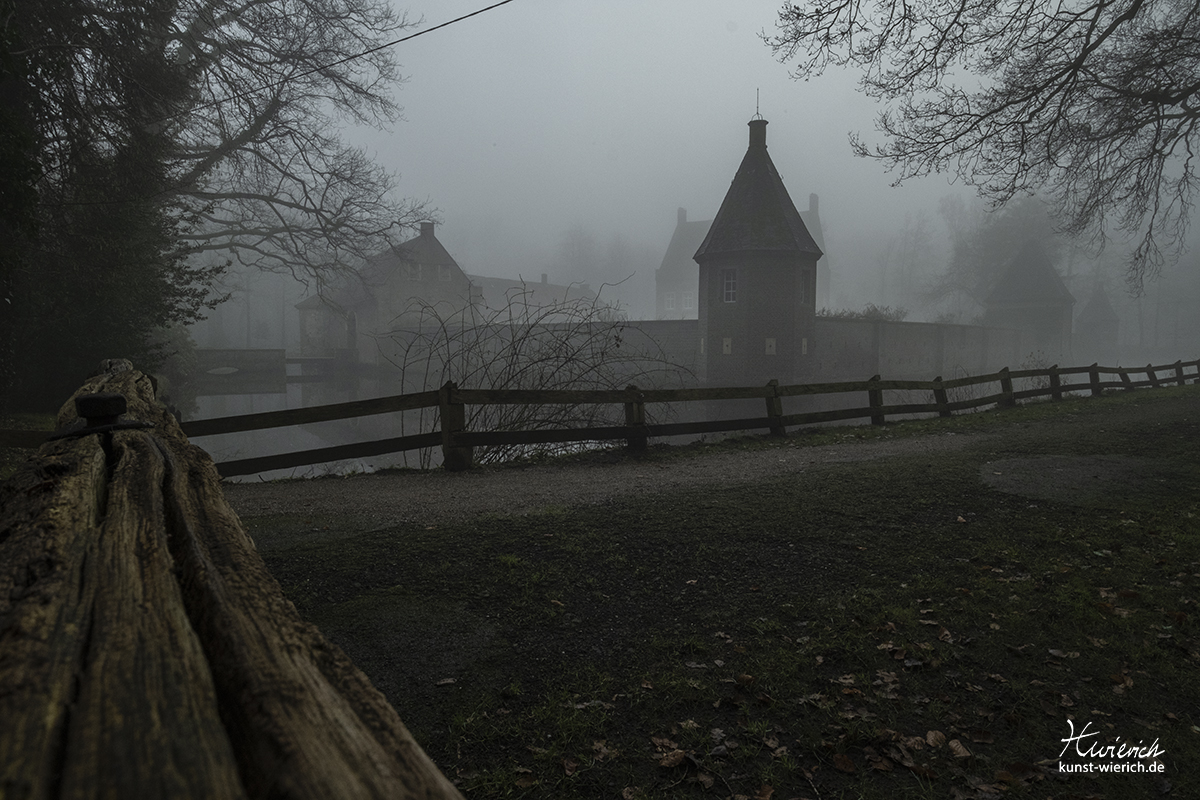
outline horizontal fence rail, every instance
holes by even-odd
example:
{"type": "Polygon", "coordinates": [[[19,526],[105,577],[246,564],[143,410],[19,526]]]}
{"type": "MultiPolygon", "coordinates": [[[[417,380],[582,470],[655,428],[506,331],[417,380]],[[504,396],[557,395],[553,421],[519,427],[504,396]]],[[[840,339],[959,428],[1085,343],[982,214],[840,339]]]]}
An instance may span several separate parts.
{"type": "Polygon", "coordinates": [[[181,426],[188,436],[211,435],[428,408],[439,409],[440,430],[410,436],[218,463],[220,474],[226,477],[399,452],[442,445],[444,466],[454,471],[471,467],[474,447],[625,441],[632,450],[644,449],[649,438],[765,430],[780,436],[790,427],[870,418],[872,424],[882,425],[889,416],[933,414],[945,417],[961,411],[1016,405],[1019,401],[1045,397],[1057,400],[1070,392],[1099,396],[1107,389],[1127,390],[1200,382],[1200,360],[1139,368],[1091,366],[1013,370],[1005,368],[995,373],[944,380],[884,380],[877,376],[865,381],[780,385],[774,380],[764,386],[667,389],[568,390],[460,389],[448,382],[441,390],[308,408],[187,422],[181,426]],[[465,406],[492,405],[584,405],[623,404],[626,425],[530,430],[467,431],[465,406]],[[666,423],[646,423],[645,405],[758,399],[765,402],[765,415],[758,417],[666,423]],[[867,402],[864,406],[782,414],[782,400],[786,397],[865,393],[867,402]],[[884,391],[929,392],[931,401],[884,405],[884,391]],[[964,399],[949,400],[949,392],[997,383],[1000,391],[964,399]],[[1044,381],[1044,385],[1015,391],[1014,380],[1044,381]]]}
{"type": "MultiPolygon", "coordinates": [[[[942,417],[991,406],[1010,407],[1023,400],[1045,397],[1059,401],[1067,392],[1098,396],[1110,389],[1130,390],[1200,382],[1199,360],[1138,368],[1087,366],[1010,370],[946,380],[883,380],[878,375],[866,381],[780,385],[774,380],[763,386],[671,389],[545,390],[462,389],[449,382],[439,390],[337,404],[184,422],[181,427],[188,437],[217,435],[433,408],[438,409],[438,430],[420,434],[222,462],[216,465],[223,478],[441,446],[445,468],[455,470],[471,467],[474,447],[595,442],[624,440],[634,450],[644,449],[649,438],[763,430],[782,436],[789,427],[863,419],[880,426],[890,416],[937,415],[942,417]],[[585,405],[624,405],[625,425],[529,430],[472,431],[466,428],[465,407],[484,405],[585,405]],[[764,416],[684,422],[646,423],[645,405],[758,399],[764,401],[764,416]],[[865,395],[865,406],[782,414],[783,398],[847,393],[865,395]],[[884,392],[929,392],[929,401],[885,405],[884,392]],[[950,392],[995,384],[1000,389],[975,397],[950,400],[950,392]],[[1014,380],[1036,383],[1032,388],[1014,389],[1014,380]]],[[[47,437],[44,432],[0,431],[0,446],[35,446],[47,437]]]]}

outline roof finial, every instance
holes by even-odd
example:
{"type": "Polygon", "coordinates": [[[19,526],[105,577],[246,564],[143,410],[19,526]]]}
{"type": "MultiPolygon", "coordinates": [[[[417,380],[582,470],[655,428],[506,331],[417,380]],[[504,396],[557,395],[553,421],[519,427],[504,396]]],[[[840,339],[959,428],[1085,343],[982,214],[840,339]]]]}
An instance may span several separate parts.
{"type": "Polygon", "coordinates": [[[758,120],[763,119],[759,111],[759,93],[760,89],[756,88],[756,111],[753,119],[758,120]]]}

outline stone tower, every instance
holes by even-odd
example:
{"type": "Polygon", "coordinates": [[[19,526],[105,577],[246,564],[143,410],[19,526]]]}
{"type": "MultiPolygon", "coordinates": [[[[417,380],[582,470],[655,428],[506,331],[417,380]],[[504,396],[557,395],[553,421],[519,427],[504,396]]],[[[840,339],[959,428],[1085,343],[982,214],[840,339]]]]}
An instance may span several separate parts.
{"type": "Polygon", "coordinates": [[[753,386],[775,378],[786,384],[807,377],[815,314],[817,262],[823,254],[802,220],[768,154],[766,143],[766,119],[749,121],[749,147],[714,220],[693,259],[699,264],[698,316],[703,380],[710,386],[753,386]]]}

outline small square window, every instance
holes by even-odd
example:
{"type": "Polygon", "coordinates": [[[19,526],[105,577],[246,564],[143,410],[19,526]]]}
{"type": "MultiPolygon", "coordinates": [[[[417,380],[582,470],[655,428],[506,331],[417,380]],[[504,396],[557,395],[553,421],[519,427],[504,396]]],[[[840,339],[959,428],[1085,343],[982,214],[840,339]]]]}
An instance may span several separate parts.
{"type": "Polygon", "coordinates": [[[736,269],[726,269],[721,271],[721,281],[723,302],[728,303],[736,302],[737,296],[737,273],[736,269]]]}
{"type": "Polygon", "coordinates": [[[666,292],[664,298],[664,304],[666,310],[674,310],[675,306],[675,293],[671,292],[666,292]]]}
{"type": "Polygon", "coordinates": [[[694,309],[695,305],[695,296],[693,292],[685,292],[683,295],[683,308],[686,310],[694,309]]]}

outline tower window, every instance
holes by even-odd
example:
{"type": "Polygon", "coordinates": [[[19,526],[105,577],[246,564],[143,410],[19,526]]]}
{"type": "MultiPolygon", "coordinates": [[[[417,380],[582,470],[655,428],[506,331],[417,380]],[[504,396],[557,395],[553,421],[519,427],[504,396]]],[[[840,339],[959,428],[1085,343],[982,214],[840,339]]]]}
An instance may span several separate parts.
{"type": "Polygon", "coordinates": [[[723,302],[730,303],[736,302],[737,298],[737,273],[736,269],[726,269],[721,271],[721,281],[723,302]]]}
{"type": "Polygon", "coordinates": [[[682,298],[683,310],[690,310],[695,308],[695,300],[694,293],[690,292],[684,292],[682,298]]]}
{"type": "Polygon", "coordinates": [[[674,310],[675,306],[675,292],[666,292],[665,295],[665,300],[664,302],[666,310],[674,310]]]}

